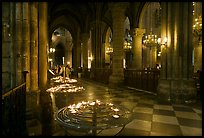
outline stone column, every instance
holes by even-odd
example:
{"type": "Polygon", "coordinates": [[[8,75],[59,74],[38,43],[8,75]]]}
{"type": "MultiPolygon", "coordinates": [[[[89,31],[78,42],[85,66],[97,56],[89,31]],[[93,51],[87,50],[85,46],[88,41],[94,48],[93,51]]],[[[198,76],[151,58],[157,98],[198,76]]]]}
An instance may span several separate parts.
{"type": "Polygon", "coordinates": [[[112,6],[110,7],[113,19],[113,49],[112,70],[112,74],[109,79],[109,82],[110,86],[121,86],[121,83],[123,86],[124,76],[123,59],[124,58],[123,41],[123,37],[125,32],[124,25],[125,17],[124,12],[126,8],[126,4],[122,3],[115,3],[109,6],[112,6]]]}
{"type": "Polygon", "coordinates": [[[92,50],[91,54],[92,53],[91,68],[90,78],[93,78],[95,73],[96,63],[96,44],[95,40],[96,42],[95,37],[95,31],[94,27],[91,31],[91,52],[92,50]]]}
{"type": "Polygon", "coordinates": [[[48,24],[47,20],[48,16],[47,11],[47,3],[45,2],[40,2],[39,5],[39,85],[40,89],[44,89],[46,87],[47,83],[47,55],[48,39],[48,24]]]}
{"type": "Polygon", "coordinates": [[[138,28],[134,28],[133,31],[132,38],[133,36],[133,47],[132,45],[133,56],[132,67],[135,69],[142,69],[142,39],[144,32],[145,34],[145,29],[138,28]]]}
{"type": "Polygon", "coordinates": [[[24,2],[23,5],[23,34],[22,32],[23,36],[23,71],[28,71],[28,73],[26,75],[26,91],[29,91],[30,89],[30,21],[29,23],[30,19],[29,20],[30,15],[29,15],[30,13],[29,6],[28,2],[24,2]]]}
{"type": "Polygon", "coordinates": [[[195,45],[194,50],[194,72],[196,72],[198,70],[202,70],[202,39],[199,43],[198,41],[198,44],[195,45]]]}
{"type": "Polygon", "coordinates": [[[162,14],[166,14],[166,16],[162,16],[162,20],[165,20],[165,24],[162,24],[162,39],[166,35],[168,39],[167,44],[162,46],[162,56],[161,63],[162,61],[161,76],[159,81],[158,90],[158,98],[161,100],[170,101],[175,103],[179,103],[190,102],[194,101],[196,97],[196,90],[194,81],[192,78],[192,3],[188,2],[184,3],[179,2],[177,3],[162,3],[162,10],[163,8],[162,14]]]}
{"type": "Polygon", "coordinates": [[[155,68],[156,67],[157,55],[157,48],[158,47],[155,46],[151,47],[151,49],[150,53],[151,51],[150,62],[151,60],[150,66],[151,68],[155,68]]]}
{"type": "Polygon", "coordinates": [[[75,75],[78,75],[76,74],[77,72],[78,67],[82,66],[81,65],[81,48],[80,35],[78,34],[80,34],[79,30],[75,31],[77,32],[76,36],[73,42],[74,46],[73,47],[73,66],[75,75]]]}
{"type": "Polygon", "coordinates": [[[17,54],[16,56],[16,60],[17,68],[16,66],[17,75],[16,80],[17,78],[17,85],[19,85],[23,82],[22,67],[22,4],[21,2],[17,2],[16,4],[15,2],[15,9],[16,7],[15,14],[15,25],[16,23],[14,34],[15,32],[15,40],[14,40],[15,42],[17,54]]]}
{"type": "Polygon", "coordinates": [[[147,67],[148,67],[148,55],[149,57],[148,51],[149,49],[145,46],[143,44],[142,55],[142,69],[143,69],[147,67]]]}
{"type": "Polygon", "coordinates": [[[95,67],[97,68],[101,68],[102,66],[102,42],[101,31],[102,23],[98,20],[100,19],[97,19],[94,26],[94,37],[92,38],[96,39],[94,41],[94,45],[92,45],[96,48],[94,49],[95,51],[95,60],[94,58],[95,62],[95,67]]]}
{"type": "Polygon", "coordinates": [[[83,58],[83,68],[86,69],[88,68],[88,44],[89,34],[87,33],[88,34],[85,33],[83,34],[82,34],[81,38],[82,36],[82,44],[83,58]]]}
{"type": "Polygon", "coordinates": [[[15,41],[13,41],[14,39],[14,33],[15,35],[14,30],[15,26],[14,28],[15,21],[14,14],[15,16],[14,10],[15,12],[15,5],[14,3],[10,3],[10,26],[11,36],[10,40],[11,44],[11,63],[10,61],[11,65],[11,88],[15,88],[14,87],[16,84],[16,61],[15,63],[16,57],[16,52],[15,45],[15,41]]]}
{"type": "Polygon", "coordinates": [[[2,81],[3,79],[2,84],[1,89],[2,87],[2,92],[5,92],[15,87],[15,83],[13,83],[14,81],[12,80],[16,73],[15,68],[16,62],[15,61],[15,57],[13,47],[13,42],[11,38],[14,36],[11,33],[13,25],[13,20],[11,20],[12,13],[14,13],[13,9],[13,5],[10,4],[12,3],[7,2],[3,2],[2,5],[2,42],[1,49],[2,47],[2,81]]]}
{"type": "Polygon", "coordinates": [[[38,74],[38,3],[34,2],[30,4],[30,87],[31,85],[30,90],[33,91],[37,91],[39,89],[38,80],[39,75],[38,74]]]}

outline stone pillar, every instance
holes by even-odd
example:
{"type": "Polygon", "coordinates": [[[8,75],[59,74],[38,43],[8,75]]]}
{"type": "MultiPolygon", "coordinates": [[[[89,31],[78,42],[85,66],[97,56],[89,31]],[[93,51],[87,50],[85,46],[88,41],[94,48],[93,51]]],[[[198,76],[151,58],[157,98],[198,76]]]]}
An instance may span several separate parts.
{"type": "Polygon", "coordinates": [[[113,19],[113,49],[112,70],[112,74],[109,79],[109,82],[110,86],[121,86],[121,83],[123,86],[124,76],[123,59],[124,58],[123,41],[123,37],[125,32],[124,25],[125,17],[124,12],[126,8],[126,4],[122,3],[115,3],[109,6],[111,6],[111,11],[113,19]]]}
{"type": "Polygon", "coordinates": [[[15,51],[12,40],[13,36],[11,32],[13,28],[13,21],[11,17],[13,15],[14,11],[13,6],[13,2],[12,4],[8,2],[3,2],[2,5],[2,66],[3,64],[2,69],[2,92],[5,92],[15,87],[15,81],[13,81],[13,76],[14,78],[16,74],[15,67],[16,64],[15,59],[15,51]]]}
{"type": "Polygon", "coordinates": [[[91,32],[91,52],[92,50],[91,54],[92,53],[91,68],[90,78],[93,78],[95,73],[96,63],[96,46],[95,42],[96,44],[95,40],[96,42],[95,37],[95,29],[92,29],[91,32]]]}
{"type": "Polygon", "coordinates": [[[75,75],[76,75],[78,67],[82,66],[81,65],[81,48],[80,35],[78,34],[80,34],[79,30],[75,31],[77,32],[77,34],[73,42],[74,46],[73,47],[73,61],[72,59],[73,63],[73,66],[75,75]]]}
{"type": "Polygon", "coordinates": [[[149,66],[148,63],[148,58],[149,56],[148,51],[149,49],[145,46],[143,44],[142,55],[142,69],[147,68],[149,66]]]}
{"type": "Polygon", "coordinates": [[[31,85],[30,90],[33,91],[37,91],[39,89],[38,80],[38,49],[38,3],[34,2],[30,4],[30,83],[31,85]]]}
{"type": "Polygon", "coordinates": [[[94,41],[94,45],[92,46],[96,48],[92,49],[95,50],[95,60],[94,58],[95,62],[95,67],[97,68],[101,68],[102,66],[102,39],[101,34],[102,36],[101,32],[101,28],[103,24],[98,20],[100,19],[97,19],[94,25],[94,29],[93,34],[94,32],[94,37],[92,38],[96,39],[94,41]]]}
{"type": "Polygon", "coordinates": [[[89,34],[88,33],[86,34],[82,34],[81,38],[82,36],[82,45],[83,59],[83,68],[86,69],[88,68],[88,44],[89,34]]]}
{"type": "Polygon", "coordinates": [[[202,39],[199,43],[198,41],[198,44],[195,45],[194,50],[194,72],[197,72],[195,71],[200,70],[201,72],[202,68],[202,39]]]}
{"type": "Polygon", "coordinates": [[[48,16],[47,11],[47,3],[45,2],[40,2],[39,5],[39,85],[40,89],[44,89],[46,87],[47,83],[47,55],[48,39],[48,24],[47,20],[48,16]]]}
{"type": "Polygon", "coordinates": [[[145,29],[138,28],[134,28],[133,31],[132,38],[133,36],[133,47],[132,45],[133,56],[132,67],[135,69],[142,69],[142,39],[144,32],[145,34],[145,29]]]}
{"type": "Polygon", "coordinates": [[[158,47],[154,46],[150,48],[150,66],[151,68],[155,68],[156,67],[157,55],[157,48],[158,47]]]}
{"type": "Polygon", "coordinates": [[[30,89],[30,24],[29,20],[30,21],[29,17],[30,17],[29,5],[28,2],[24,2],[23,5],[23,33],[22,32],[23,38],[23,71],[28,71],[28,73],[26,75],[26,91],[29,91],[30,89]]]}
{"type": "Polygon", "coordinates": [[[163,23],[162,26],[162,39],[166,35],[168,39],[166,45],[162,45],[162,53],[161,51],[162,56],[161,63],[162,63],[161,74],[158,87],[158,98],[161,100],[170,101],[174,103],[181,103],[194,101],[196,97],[196,92],[195,83],[192,77],[192,20],[192,3],[188,2],[183,3],[179,2],[177,3],[162,3],[162,14],[166,14],[166,16],[162,16],[163,23]]]}
{"type": "Polygon", "coordinates": [[[17,78],[16,76],[17,81],[16,81],[18,86],[19,85],[23,82],[22,67],[22,4],[21,2],[17,2],[16,4],[15,2],[15,9],[16,7],[15,14],[15,25],[16,23],[15,30],[15,40],[14,40],[15,42],[17,54],[16,56],[17,72],[17,78]]]}

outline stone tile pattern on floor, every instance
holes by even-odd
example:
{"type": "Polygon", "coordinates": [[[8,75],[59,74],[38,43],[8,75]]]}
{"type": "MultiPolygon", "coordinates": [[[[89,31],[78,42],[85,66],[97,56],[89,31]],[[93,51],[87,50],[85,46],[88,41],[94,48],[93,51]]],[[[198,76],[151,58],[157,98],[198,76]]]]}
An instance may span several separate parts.
{"type": "MultiPolygon", "coordinates": [[[[65,104],[71,104],[83,101],[90,101],[99,100],[103,102],[109,102],[123,106],[129,109],[132,113],[132,121],[125,126],[120,132],[115,135],[118,136],[202,136],[202,106],[195,107],[187,105],[182,105],[166,103],[161,103],[158,101],[156,96],[151,94],[137,91],[136,90],[119,88],[115,89],[110,88],[107,86],[99,83],[81,80],[78,81],[86,90],[82,93],[73,95],[68,93],[69,97],[63,96],[59,96],[55,98],[56,102],[61,107],[56,107],[56,110],[61,108],[65,104]],[[65,102],[70,101],[67,103],[65,102]]],[[[53,135],[59,135],[63,136],[67,134],[58,127],[58,129],[53,135]]],[[[111,133],[101,133],[108,136],[111,133]]],[[[106,132],[110,132],[107,129],[106,132]]]]}

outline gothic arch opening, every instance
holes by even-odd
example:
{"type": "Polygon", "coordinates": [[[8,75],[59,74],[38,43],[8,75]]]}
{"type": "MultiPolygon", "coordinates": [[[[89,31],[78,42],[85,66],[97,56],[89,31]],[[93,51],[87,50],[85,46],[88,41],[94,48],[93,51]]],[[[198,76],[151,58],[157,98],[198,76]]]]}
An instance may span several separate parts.
{"type": "Polygon", "coordinates": [[[55,64],[58,65],[63,65],[64,63],[64,58],[65,54],[63,45],[62,44],[58,44],[56,47],[55,56],[55,64]]]}
{"type": "Polygon", "coordinates": [[[51,68],[55,68],[53,67],[57,65],[70,64],[68,65],[72,66],[72,54],[73,42],[71,33],[65,28],[64,27],[60,27],[56,29],[55,30],[52,34],[51,42],[50,46],[49,57],[51,64],[51,68]],[[61,54],[59,53],[62,52],[61,54]]]}
{"type": "Polygon", "coordinates": [[[132,38],[130,34],[130,21],[128,17],[126,17],[124,24],[125,33],[124,36],[124,45],[123,49],[124,47],[124,53],[125,51],[124,55],[123,66],[125,68],[131,68],[132,65],[130,64],[132,64],[133,54],[131,50],[132,48],[132,38]]]}
{"type": "Polygon", "coordinates": [[[150,68],[161,67],[161,59],[160,57],[161,53],[161,49],[159,45],[158,44],[158,38],[161,38],[161,7],[159,2],[149,2],[145,4],[141,13],[140,20],[140,24],[139,22],[140,28],[146,29],[142,40],[143,46],[142,46],[143,64],[143,68],[150,68]]]}

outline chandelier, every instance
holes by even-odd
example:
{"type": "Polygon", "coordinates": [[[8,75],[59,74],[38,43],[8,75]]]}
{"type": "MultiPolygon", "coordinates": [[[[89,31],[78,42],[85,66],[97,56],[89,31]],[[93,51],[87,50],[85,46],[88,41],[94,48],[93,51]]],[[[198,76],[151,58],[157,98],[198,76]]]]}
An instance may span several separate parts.
{"type": "Polygon", "coordinates": [[[151,30],[150,33],[150,34],[145,36],[144,41],[143,39],[143,43],[145,46],[152,47],[158,46],[158,40],[157,35],[154,35],[151,30]]]}
{"type": "Polygon", "coordinates": [[[106,50],[106,54],[110,55],[111,54],[113,53],[113,48],[111,47],[112,39],[112,35],[110,35],[109,38],[109,45],[106,50]]]}
{"type": "Polygon", "coordinates": [[[131,37],[128,29],[126,29],[125,36],[124,44],[123,47],[125,51],[128,51],[132,49],[132,37],[131,37]]]}
{"type": "Polygon", "coordinates": [[[196,38],[197,36],[199,41],[200,41],[202,36],[202,3],[198,2],[194,2],[192,3],[193,5],[193,34],[196,38]]]}
{"type": "Polygon", "coordinates": [[[198,37],[202,36],[202,16],[200,16],[194,20],[193,31],[194,35],[198,36],[198,37]]]}

